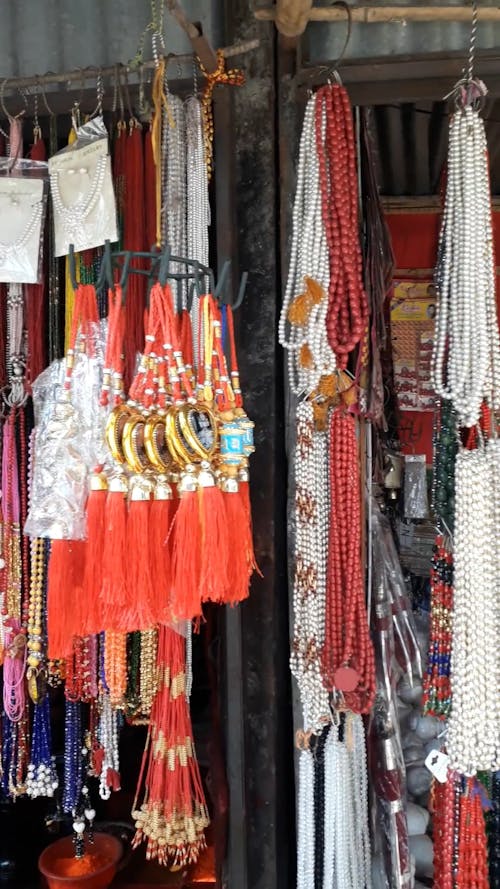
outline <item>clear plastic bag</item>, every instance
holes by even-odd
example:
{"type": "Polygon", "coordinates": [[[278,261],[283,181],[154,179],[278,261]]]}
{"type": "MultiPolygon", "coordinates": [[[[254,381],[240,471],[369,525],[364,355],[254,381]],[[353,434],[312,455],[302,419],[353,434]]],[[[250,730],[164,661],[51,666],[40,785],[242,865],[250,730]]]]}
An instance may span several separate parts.
{"type": "Polygon", "coordinates": [[[97,464],[101,463],[105,448],[104,439],[105,414],[99,403],[103,366],[101,332],[97,329],[90,356],[76,349],[71,390],[65,390],[66,360],[54,362],[34,383],[33,392],[35,419],[34,461],[29,512],[23,533],[33,537],[49,537],[53,539],[83,539],[85,535],[85,506],[88,490],[89,475],[97,464]]]}
{"type": "Polygon", "coordinates": [[[405,455],[405,462],[404,485],[404,514],[407,519],[425,519],[428,515],[428,502],[425,455],[405,455]]]}
{"type": "MultiPolygon", "coordinates": [[[[394,612],[394,562],[395,548],[389,523],[373,498],[372,505],[373,529],[372,537],[373,557],[372,584],[372,626],[376,660],[377,689],[375,703],[369,719],[368,736],[368,757],[370,773],[373,850],[372,876],[373,885],[385,889],[409,889],[412,885],[412,874],[406,811],[406,775],[396,703],[396,684],[401,670],[397,653],[397,618],[394,612]]],[[[405,665],[411,676],[412,666],[409,659],[405,665]]]]}
{"type": "Polygon", "coordinates": [[[42,272],[43,237],[48,191],[47,163],[22,159],[0,158],[0,282],[26,284],[40,283],[42,272]]]}
{"type": "Polygon", "coordinates": [[[112,242],[118,240],[116,209],[107,132],[101,117],[96,117],[78,129],[76,141],[52,157],[49,162],[51,193],[54,212],[55,256],[67,255],[71,244],[77,252],[103,245],[107,239],[112,242]]]}

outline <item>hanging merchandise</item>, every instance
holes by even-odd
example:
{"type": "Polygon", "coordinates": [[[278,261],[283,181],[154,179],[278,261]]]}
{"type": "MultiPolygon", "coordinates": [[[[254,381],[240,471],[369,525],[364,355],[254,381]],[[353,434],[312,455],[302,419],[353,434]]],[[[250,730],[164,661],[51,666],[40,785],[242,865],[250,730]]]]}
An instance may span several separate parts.
{"type": "Polygon", "coordinates": [[[118,238],[115,201],[107,132],[101,117],[96,117],[76,130],[76,141],[49,159],[50,186],[54,213],[55,237],[55,256],[68,255],[71,244],[76,252],[104,245],[105,241],[116,242],[118,238]]]}
{"type": "Polygon", "coordinates": [[[373,523],[372,534],[373,547],[372,600],[371,616],[375,646],[377,685],[374,706],[369,718],[368,737],[368,755],[371,783],[374,884],[402,888],[412,886],[408,823],[406,811],[406,774],[397,707],[396,685],[401,674],[410,689],[417,684],[421,673],[414,627],[411,617],[404,621],[395,602],[405,598],[404,584],[389,522],[374,499],[371,506],[373,523]]]}
{"type": "Polygon", "coordinates": [[[494,771],[500,767],[499,747],[500,729],[498,701],[498,691],[500,680],[500,656],[495,629],[500,616],[497,588],[500,559],[497,531],[499,521],[500,447],[495,438],[476,450],[459,449],[456,462],[456,503],[454,545],[454,578],[451,667],[451,706],[447,742],[447,748],[452,767],[467,776],[474,776],[479,770],[494,771]]]}
{"type": "Polygon", "coordinates": [[[298,889],[358,887],[370,885],[366,751],[361,715],[370,712],[375,694],[375,667],[365,602],[362,554],[361,480],[356,386],[346,370],[350,354],[364,336],[369,316],[361,278],[354,140],[350,105],[343,88],[328,86],[311,96],[306,107],[300,144],[289,275],[279,326],[280,342],[288,351],[289,382],[293,392],[301,398],[296,409],[296,433],[294,463],[295,511],[292,671],[299,687],[303,726],[297,733],[299,756],[298,819],[298,889]],[[344,175],[333,175],[333,166],[342,162],[346,159],[344,175]]]}
{"type": "MultiPolygon", "coordinates": [[[[450,122],[446,193],[440,236],[436,282],[438,297],[435,337],[432,360],[432,382],[435,392],[444,399],[450,400],[458,416],[459,425],[470,427],[479,422],[482,401],[495,409],[500,408],[500,336],[497,322],[495,288],[495,270],[487,146],[483,120],[477,107],[467,100],[459,105],[450,122]]],[[[478,85],[479,95],[485,86],[478,85]]]]}
{"type": "Polygon", "coordinates": [[[40,281],[42,272],[43,234],[48,193],[47,172],[47,164],[40,161],[10,158],[0,160],[0,282],[33,284],[40,281]]]}
{"type": "Polygon", "coordinates": [[[186,664],[185,641],[182,636],[163,625],[159,632],[158,669],[160,677],[152,708],[149,732],[136,796],[141,793],[143,780],[145,784],[144,801],[137,809],[137,797],[132,810],[136,823],[135,847],[145,840],[147,844],[147,856],[177,869],[197,861],[200,853],[205,847],[205,830],[210,822],[195,753],[186,689],[186,664]]]}

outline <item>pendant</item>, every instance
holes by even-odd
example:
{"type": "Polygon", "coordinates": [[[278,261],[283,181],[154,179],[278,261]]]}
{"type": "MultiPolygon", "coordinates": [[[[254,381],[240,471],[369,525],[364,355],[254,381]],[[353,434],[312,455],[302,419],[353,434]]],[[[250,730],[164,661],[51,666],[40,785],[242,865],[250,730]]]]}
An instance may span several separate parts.
{"type": "Polygon", "coordinates": [[[346,666],[341,666],[335,671],[334,678],[334,685],[336,689],[345,693],[353,692],[357,688],[360,678],[358,672],[353,668],[346,666]]]}

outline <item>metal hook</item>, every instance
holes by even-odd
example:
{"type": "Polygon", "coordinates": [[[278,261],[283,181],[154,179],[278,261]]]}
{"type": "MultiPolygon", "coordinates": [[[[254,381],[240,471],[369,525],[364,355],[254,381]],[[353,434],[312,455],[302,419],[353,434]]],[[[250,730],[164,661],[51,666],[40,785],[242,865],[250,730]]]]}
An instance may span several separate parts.
{"type": "Polygon", "coordinates": [[[305,83],[309,83],[321,72],[326,74],[328,84],[330,84],[330,78],[334,78],[338,86],[342,86],[343,84],[339,71],[340,66],[343,61],[351,39],[352,31],[352,15],[350,5],[344,0],[336,0],[331,6],[342,8],[346,13],[346,17],[347,28],[343,45],[340,53],[334,63],[330,65],[322,65],[312,71],[305,83]]]}
{"type": "Polygon", "coordinates": [[[171,249],[169,245],[166,245],[161,255],[159,270],[158,275],[158,281],[163,288],[165,286],[168,278],[168,273],[171,257],[171,249]]]}
{"type": "Polygon", "coordinates": [[[14,115],[10,114],[5,105],[4,97],[5,87],[9,79],[10,78],[5,78],[2,82],[0,89],[0,104],[3,112],[9,121],[16,120],[23,116],[26,112],[27,108],[27,101],[26,96],[19,88],[18,91],[23,99],[25,107],[18,112],[18,113],[14,115]]]}
{"type": "Polygon", "coordinates": [[[77,279],[76,272],[76,256],[74,247],[74,243],[69,245],[68,263],[69,273],[72,286],[74,291],[78,289],[79,283],[77,279]]]}
{"type": "Polygon", "coordinates": [[[470,38],[468,63],[466,79],[468,84],[472,83],[474,71],[475,51],[475,46],[477,33],[478,17],[478,9],[476,0],[472,0],[472,17],[470,38]]]}
{"type": "Polygon", "coordinates": [[[55,116],[53,111],[50,107],[47,100],[46,93],[43,87],[40,77],[37,75],[36,81],[39,89],[40,90],[45,107],[50,117],[54,117],[55,116]]]}
{"type": "Polygon", "coordinates": [[[132,108],[130,97],[128,78],[128,72],[126,68],[124,68],[123,71],[124,82],[123,86],[125,97],[127,109],[129,116],[130,121],[136,120],[132,108]]]}

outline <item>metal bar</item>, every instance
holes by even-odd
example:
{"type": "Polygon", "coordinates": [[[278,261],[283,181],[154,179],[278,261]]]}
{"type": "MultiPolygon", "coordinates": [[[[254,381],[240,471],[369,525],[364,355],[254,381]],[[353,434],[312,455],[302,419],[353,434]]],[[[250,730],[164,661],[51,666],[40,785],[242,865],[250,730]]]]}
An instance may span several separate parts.
{"type": "MultiPolygon", "coordinates": [[[[12,90],[16,90],[53,84],[63,84],[76,83],[80,85],[89,80],[93,80],[100,76],[104,78],[115,77],[119,72],[131,75],[138,74],[140,70],[153,70],[156,62],[152,60],[143,63],[138,66],[133,66],[120,64],[106,67],[90,67],[58,73],[49,73],[42,75],[35,75],[27,77],[7,78],[2,81],[1,88],[3,93],[12,90]]],[[[227,58],[246,53],[258,48],[260,42],[257,38],[222,48],[221,52],[227,58]]],[[[192,60],[194,53],[175,55],[171,54],[165,57],[167,63],[192,60]]]]}
{"type": "MultiPolygon", "coordinates": [[[[227,875],[226,886],[247,889],[248,884],[246,798],[245,775],[246,768],[245,745],[244,674],[242,643],[241,608],[226,608],[225,613],[225,643],[224,647],[226,696],[225,714],[228,728],[226,746],[226,766],[229,791],[227,875]]],[[[233,283],[239,281],[238,245],[237,241],[238,225],[236,210],[236,159],[233,90],[215,90],[214,97],[214,146],[216,239],[217,245],[217,269],[219,274],[227,259],[231,260],[229,292],[233,283]]]]}
{"type": "MultiPolygon", "coordinates": [[[[349,17],[353,23],[393,23],[438,21],[445,22],[471,22],[471,8],[467,6],[349,6],[349,17]]],[[[308,20],[315,22],[330,22],[345,21],[348,14],[344,8],[326,7],[312,7],[307,14],[308,20]]],[[[257,8],[254,13],[257,19],[263,21],[275,21],[278,28],[280,28],[279,6],[265,7],[257,8]]],[[[500,21],[500,6],[478,8],[478,21],[500,21]]],[[[298,36],[302,31],[297,30],[292,34],[288,31],[282,31],[288,36],[298,36]]]]}

